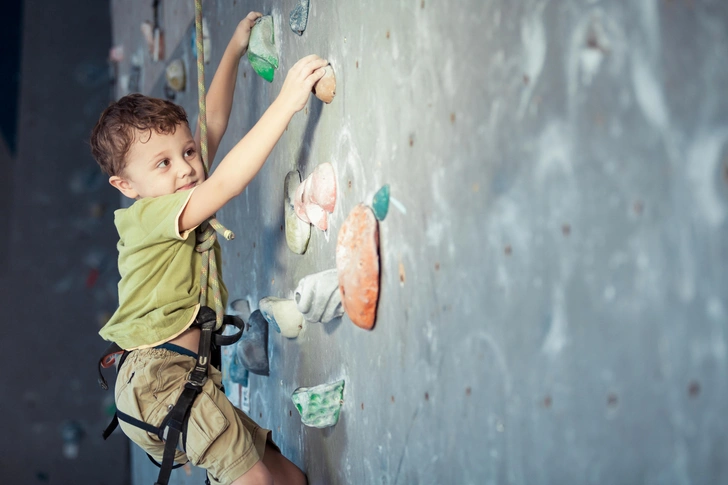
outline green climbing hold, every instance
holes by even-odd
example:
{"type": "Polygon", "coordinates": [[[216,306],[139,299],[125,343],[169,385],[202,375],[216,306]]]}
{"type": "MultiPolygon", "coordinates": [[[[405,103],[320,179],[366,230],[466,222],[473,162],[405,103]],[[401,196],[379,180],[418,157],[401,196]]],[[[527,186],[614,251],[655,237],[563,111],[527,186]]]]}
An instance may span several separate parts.
{"type": "Polygon", "coordinates": [[[372,208],[375,216],[379,221],[383,221],[388,213],[390,195],[390,190],[389,185],[384,185],[374,196],[372,202],[372,208]]]}
{"type": "Polygon", "coordinates": [[[301,419],[303,424],[310,427],[323,428],[335,425],[338,421],[343,400],[344,379],[336,382],[328,384],[324,384],[310,388],[299,388],[295,390],[292,396],[292,400],[301,415],[301,419]]]}
{"type": "Polygon", "coordinates": [[[268,82],[273,82],[275,68],[276,70],[279,64],[274,39],[274,27],[272,15],[262,17],[257,20],[251,31],[248,52],[248,57],[251,65],[256,72],[268,82]]]}

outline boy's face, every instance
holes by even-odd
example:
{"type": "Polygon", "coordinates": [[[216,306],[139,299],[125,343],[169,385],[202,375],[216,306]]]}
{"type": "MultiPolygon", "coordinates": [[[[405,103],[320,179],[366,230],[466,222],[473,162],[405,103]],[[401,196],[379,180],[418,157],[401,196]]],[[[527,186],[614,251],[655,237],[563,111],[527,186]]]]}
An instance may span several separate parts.
{"type": "Polygon", "coordinates": [[[136,133],[135,139],[126,156],[127,162],[122,175],[110,177],[109,182],[126,196],[135,199],[160,196],[174,193],[181,190],[187,190],[203,182],[205,177],[202,161],[189,128],[186,124],[179,124],[173,134],[162,134],[152,131],[151,136],[147,133],[136,133]]]}

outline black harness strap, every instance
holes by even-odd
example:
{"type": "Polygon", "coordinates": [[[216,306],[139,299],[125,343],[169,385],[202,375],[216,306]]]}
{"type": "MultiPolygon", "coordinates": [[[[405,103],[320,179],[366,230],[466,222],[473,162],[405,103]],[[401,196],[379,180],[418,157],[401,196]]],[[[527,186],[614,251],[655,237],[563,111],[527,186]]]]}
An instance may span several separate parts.
{"type": "MultiPolygon", "coordinates": [[[[117,409],[112,421],[103,432],[104,440],[117,428],[119,419],[156,435],[165,442],[162,463],[158,463],[148,454],[151,461],[161,468],[155,485],[167,485],[173,469],[183,465],[174,463],[174,456],[181,436],[183,452],[186,448],[186,428],[193,402],[200,393],[208,378],[208,366],[212,364],[219,368],[220,362],[219,346],[234,344],[239,340],[244,330],[244,323],[239,317],[225,315],[222,328],[229,324],[240,330],[233,335],[224,335],[213,332],[216,322],[215,312],[208,307],[202,306],[193,326],[199,326],[201,330],[198,355],[194,367],[187,376],[187,381],[177,401],[158,427],[137,419],[117,409]]],[[[101,367],[110,367],[115,361],[116,355],[122,353],[118,368],[120,368],[129,353],[112,343],[99,361],[99,383],[103,389],[108,389],[108,385],[101,372],[101,367]]]]}
{"type": "MultiPolygon", "coordinates": [[[[107,349],[105,353],[99,361],[98,369],[99,377],[98,382],[104,390],[108,390],[108,385],[102,374],[101,369],[103,367],[109,367],[115,362],[116,356],[119,352],[120,347],[116,343],[112,343],[107,349]]],[[[124,414],[117,409],[112,419],[112,420],[102,433],[103,440],[106,440],[118,426],[119,422],[119,413],[124,414]]],[[[121,349],[121,357],[119,360],[118,368],[120,368],[130,353],[128,351],[121,349]]],[[[132,419],[131,416],[128,417],[132,419]]]]}
{"type": "Polygon", "coordinates": [[[164,451],[159,474],[157,481],[154,485],[167,485],[174,465],[174,457],[182,432],[183,426],[189,414],[193,402],[197,396],[201,391],[201,387],[194,387],[188,382],[176,403],[159,428],[160,433],[166,431],[164,451]]]}

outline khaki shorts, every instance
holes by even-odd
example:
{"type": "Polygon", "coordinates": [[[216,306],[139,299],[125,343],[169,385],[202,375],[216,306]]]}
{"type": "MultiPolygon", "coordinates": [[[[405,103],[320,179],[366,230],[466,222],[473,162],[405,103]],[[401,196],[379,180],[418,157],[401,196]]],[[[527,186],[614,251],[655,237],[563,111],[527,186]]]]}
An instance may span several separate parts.
{"type": "MultiPolygon", "coordinates": [[[[244,474],[263,457],[270,431],[259,426],[239,409],[235,408],[222,391],[221,372],[210,366],[208,380],[193,403],[188,424],[186,440],[186,453],[178,450],[174,460],[179,463],[189,462],[206,470],[212,484],[229,484],[244,474]]],[[[195,358],[165,349],[141,349],[130,353],[118,373],[115,394],[117,408],[127,414],[154,426],[159,426],[182,392],[188,374],[195,364],[195,358]]],[[[120,426],[126,435],[155,459],[161,463],[165,443],[155,435],[120,420],[120,426]]]]}

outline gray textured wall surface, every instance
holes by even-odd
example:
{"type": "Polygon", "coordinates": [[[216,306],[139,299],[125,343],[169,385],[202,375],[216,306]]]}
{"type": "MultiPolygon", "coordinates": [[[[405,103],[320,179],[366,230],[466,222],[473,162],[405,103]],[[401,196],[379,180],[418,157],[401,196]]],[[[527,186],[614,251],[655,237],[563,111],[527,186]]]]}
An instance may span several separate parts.
{"type": "MultiPolygon", "coordinates": [[[[232,298],[291,297],[300,277],[335,266],[336,235],[350,209],[387,183],[397,203],[380,227],[381,291],[376,327],[369,333],[353,326],[347,316],[324,325],[308,325],[296,341],[270,334],[271,377],[252,379],[251,415],[272,431],[283,452],[305,469],[312,483],[707,484],[728,483],[725,455],[728,426],[722,417],[728,398],[726,364],[728,212],[728,3],[721,1],[465,1],[444,3],[427,0],[350,2],[312,1],[307,31],[299,38],[288,29],[287,17],[295,2],[206,2],[214,42],[211,66],[215,66],[238,20],[251,9],[274,15],[281,66],[270,85],[243,63],[230,127],[219,153],[224,154],[254,124],[279,91],[288,68],[301,56],[314,52],[330,60],[337,75],[337,98],[328,106],[313,98],[304,112],[297,114],[254,183],[218,215],[238,236],[224,245],[225,275],[232,298]],[[305,176],[323,161],[334,164],[340,191],[328,234],[314,230],[308,251],[300,257],[287,249],[283,231],[283,180],[288,170],[297,169],[305,176]],[[303,427],[290,398],[293,390],[345,378],[344,408],[337,426],[322,430],[303,427]]],[[[194,114],[197,91],[190,89],[177,99],[194,114]]],[[[187,41],[175,53],[190,58],[187,41]]]]}

